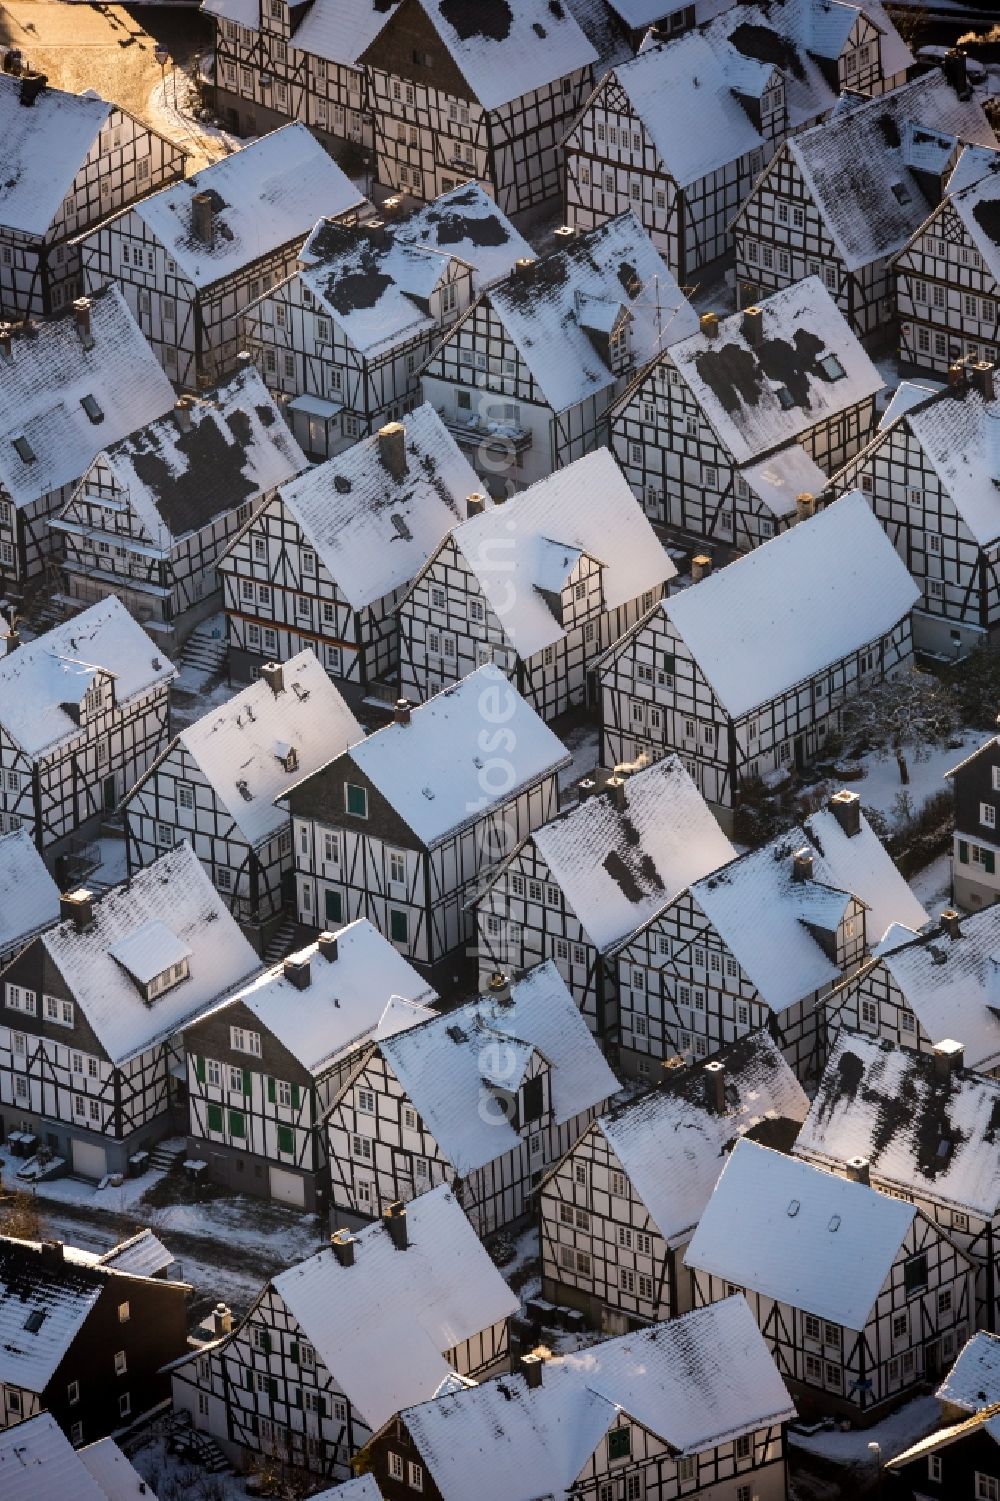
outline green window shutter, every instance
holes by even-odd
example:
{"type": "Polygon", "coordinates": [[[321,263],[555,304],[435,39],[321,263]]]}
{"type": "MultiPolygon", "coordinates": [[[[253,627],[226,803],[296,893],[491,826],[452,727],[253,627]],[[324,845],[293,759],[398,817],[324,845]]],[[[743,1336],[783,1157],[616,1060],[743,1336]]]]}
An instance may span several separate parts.
{"type": "Polygon", "coordinates": [[[278,1146],[279,1152],[290,1154],[294,1152],[294,1138],[292,1129],[287,1126],[279,1126],[277,1134],[278,1146]]]}
{"type": "Polygon", "coordinates": [[[248,1069],[244,1068],[242,1071],[242,1077],[243,1093],[245,1097],[250,1097],[252,1090],[252,1072],[248,1069]]]}
{"type": "Polygon", "coordinates": [[[235,1110],[229,1110],[229,1128],[231,1136],[235,1138],[245,1138],[245,1119],[243,1113],[235,1110]]]}
{"type": "Polygon", "coordinates": [[[390,937],[393,942],[408,943],[408,916],[406,912],[396,909],[390,909],[390,937]]]}
{"type": "Polygon", "coordinates": [[[196,1077],[200,1083],[205,1081],[205,1059],[198,1055],[195,1059],[195,1069],[196,1077]]]}
{"type": "Polygon", "coordinates": [[[269,1103],[275,1103],[276,1099],[276,1084],[274,1078],[270,1077],[267,1080],[267,1096],[269,1103]]]}
{"type": "Polygon", "coordinates": [[[291,1087],[291,1094],[292,1106],[294,1109],[298,1109],[300,1104],[300,1091],[298,1085],[293,1084],[291,1087]]]}
{"type": "Polygon", "coordinates": [[[223,1117],[222,1106],[215,1104],[209,1104],[207,1112],[207,1122],[209,1131],[220,1132],[223,1130],[223,1117]]]}
{"type": "Polygon", "coordinates": [[[292,1341],[290,1344],[290,1358],[294,1364],[299,1364],[299,1346],[297,1341],[292,1341]]]}
{"type": "Polygon", "coordinates": [[[989,851],[982,851],[982,861],[987,874],[995,874],[995,856],[993,852],[989,851]]]}
{"type": "Polygon", "coordinates": [[[967,841],[959,841],[959,857],[960,863],[969,864],[969,847],[967,841]]]}

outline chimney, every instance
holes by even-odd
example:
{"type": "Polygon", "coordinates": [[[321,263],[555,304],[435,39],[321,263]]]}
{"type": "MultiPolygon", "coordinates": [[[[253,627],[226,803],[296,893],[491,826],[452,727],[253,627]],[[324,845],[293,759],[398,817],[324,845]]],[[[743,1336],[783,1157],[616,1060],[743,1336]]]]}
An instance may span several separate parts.
{"type": "Polygon", "coordinates": [[[848,1179],[866,1186],[870,1186],[870,1165],[868,1159],[860,1156],[856,1156],[847,1160],[845,1165],[848,1179]]]}
{"type": "Polygon", "coordinates": [[[793,880],[800,883],[813,879],[813,856],[810,849],[804,847],[793,853],[793,880]]]}
{"type": "Polygon", "coordinates": [[[407,1223],[405,1204],[401,1201],[396,1201],[388,1206],[384,1212],[383,1219],[394,1246],[398,1250],[405,1250],[408,1245],[407,1223]]]}
{"type": "Polygon", "coordinates": [[[411,706],[409,700],[405,698],[401,698],[395,701],[394,712],[394,721],[397,725],[404,726],[409,725],[411,721],[411,706]]]}
{"type": "Polygon", "coordinates": [[[990,474],[994,476],[1000,476],[1000,409],[992,405],[986,407],[984,411],[984,456],[990,474]]]}
{"type": "Polygon", "coordinates": [[[0,324],[0,356],[8,360],[12,358],[13,333],[11,324],[7,321],[0,324]]]}
{"type": "Polygon", "coordinates": [[[64,1244],[58,1240],[43,1240],[40,1244],[40,1255],[42,1266],[49,1268],[58,1268],[64,1264],[64,1244]]]}
{"type": "Polygon", "coordinates": [[[91,300],[85,297],[81,297],[74,300],[72,304],[78,336],[86,348],[92,347],[91,318],[91,300]]]}
{"type": "Polygon", "coordinates": [[[366,222],[363,227],[371,244],[382,250],[390,244],[390,232],[382,219],[373,219],[366,222]]]}
{"type": "Polygon", "coordinates": [[[757,306],[750,306],[743,311],[742,324],[742,333],[747,344],[755,348],[759,347],[763,340],[762,309],[757,306]]]}
{"type": "Polygon", "coordinates": [[[576,226],[566,224],[559,227],[554,231],[554,239],[561,245],[566,243],[576,238],[578,231],[576,226]]]}
{"type": "Polygon", "coordinates": [[[973,385],[986,402],[992,402],[995,398],[994,365],[988,361],[979,361],[972,365],[971,372],[973,385]]]}
{"type": "Polygon", "coordinates": [[[713,1061],[706,1064],[703,1072],[706,1109],[713,1114],[724,1115],[727,1109],[725,1094],[725,1072],[723,1064],[718,1061],[713,1061]]]}
{"type": "Polygon", "coordinates": [[[405,428],[400,422],[393,422],[381,427],[377,436],[379,457],[382,465],[396,482],[401,482],[407,473],[408,468],[405,450],[405,428]]]}
{"type": "Polygon", "coordinates": [[[194,398],[188,395],[180,397],[174,404],[173,413],[176,426],[181,433],[190,432],[192,425],[191,409],[194,404],[194,398]]]}
{"type": "Polygon", "coordinates": [[[276,698],[283,690],[283,668],[281,663],[270,662],[261,666],[259,676],[270,688],[276,698]]]}
{"type": "Polygon", "coordinates": [[[467,496],[467,515],[470,519],[483,513],[485,509],[485,497],[480,493],[476,492],[467,496]]]}
{"type": "Polygon", "coordinates": [[[955,940],[961,937],[960,920],[959,913],[953,909],[947,908],[942,911],[939,918],[941,932],[955,940]]]}
{"type": "Polygon", "coordinates": [[[532,1390],[540,1388],[543,1384],[543,1372],[544,1362],[541,1356],[535,1353],[529,1353],[520,1357],[519,1365],[520,1373],[524,1378],[526,1386],[532,1390]]]}
{"type": "Polygon", "coordinates": [[[952,48],[945,55],[943,62],[943,71],[948,82],[955,91],[959,98],[964,99],[971,97],[971,90],[968,80],[966,54],[957,48],[952,48]]]}
{"type": "Polygon", "coordinates": [[[964,1045],[953,1039],[945,1039],[934,1046],[933,1052],[934,1064],[934,1075],[937,1080],[946,1082],[958,1071],[964,1067],[964,1045]]]}
{"type": "Polygon", "coordinates": [[[691,559],[691,578],[693,583],[697,583],[710,574],[712,570],[712,560],[709,554],[698,554],[691,559]]]}
{"type": "Polygon", "coordinates": [[[191,197],[192,231],[197,239],[209,246],[214,245],[214,205],[212,192],[198,191],[191,197]]]}
{"type": "Polygon", "coordinates": [[[403,206],[403,198],[399,195],[394,195],[384,200],[381,206],[382,213],[387,218],[394,218],[402,212],[403,206]]]}
{"type": "Polygon", "coordinates": [[[317,941],[317,952],[329,963],[335,963],[338,958],[338,938],[336,934],[326,931],[319,934],[317,941]]]}
{"type": "Polygon", "coordinates": [[[233,1316],[228,1306],[223,1302],[219,1302],[212,1311],[212,1324],[215,1335],[220,1336],[231,1333],[233,1326],[233,1316]]]}
{"type": "Polygon", "coordinates": [[[798,522],[810,518],[815,515],[816,503],[815,495],[809,492],[801,492],[796,497],[796,513],[798,522]]]}
{"type": "Polygon", "coordinates": [[[308,958],[304,958],[300,956],[288,956],[283,961],[283,976],[298,990],[303,991],[309,988],[311,981],[310,963],[308,958]]]}
{"type": "Polygon", "coordinates": [[[831,797],[828,807],[840,826],[846,837],[851,838],[859,834],[861,829],[861,808],[859,795],[846,789],[843,789],[831,797]]]}
{"type": "Polygon", "coordinates": [[[331,1237],[331,1247],[340,1266],[345,1267],[350,1267],[354,1265],[355,1257],[355,1240],[348,1229],[338,1229],[331,1237]]]}
{"type": "Polygon", "coordinates": [[[948,388],[954,394],[964,394],[967,387],[967,366],[961,362],[957,362],[950,365],[948,369],[948,388]]]}
{"type": "Polygon", "coordinates": [[[21,79],[20,96],[20,104],[25,107],[32,107],[39,94],[43,91],[47,83],[47,76],[43,74],[24,74],[21,79]]]}
{"type": "Polygon", "coordinates": [[[605,782],[604,790],[610,794],[613,804],[618,811],[624,811],[626,804],[625,790],[626,784],[626,777],[616,773],[605,782]]]}
{"type": "Polygon", "coordinates": [[[598,786],[597,782],[592,776],[581,780],[578,784],[578,801],[582,803],[592,796],[597,790],[598,786]]]}
{"type": "Polygon", "coordinates": [[[527,257],[521,257],[516,260],[514,268],[514,275],[517,279],[526,280],[530,278],[533,272],[536,262],[535,258],[527,257]]]}
{"type": "Polygon", "coordinates": [[[83,933],[93,923],[93,897],[91,891],[82,888],[60,896],[60,919],[73,921],[77,933],[83,933]]]}
{"type": "Polygon", "coordinates": [[[495,971],[491,976],[487,988],[487,993],[490,999],[503,1006],[512,1004],[511,986],[509,976],[499,971],[495,971]]]}
{"type": "Polygon", "coordinates": [[[708,312],[701,314],[699,321],[700,331],[705,338],[709,340],[714,340],[718,338],[719,330],[719,322],[717,314],[713,312],[708,312]]]}

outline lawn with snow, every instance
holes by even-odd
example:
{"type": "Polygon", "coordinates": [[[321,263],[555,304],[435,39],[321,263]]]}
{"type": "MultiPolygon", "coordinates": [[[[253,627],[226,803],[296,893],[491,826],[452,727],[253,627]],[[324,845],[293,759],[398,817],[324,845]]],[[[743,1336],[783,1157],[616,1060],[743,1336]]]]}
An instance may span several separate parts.
{"type": "Polygon", "coordinates": [[[918,810],[930,795],[948,790],[950,785],[944,774],[955,766],[985,739],[983,731],[975,729],[968,729],[961,733],[961,743],[957,747],[921,746],[908,745],[903,750],[910,777],[908,785],[902,783],[894,754],[872,752],[860,759],[865,773],[863,779],[849,783],[852,791],[857,792],[863,806],[876,808],[891,818],[894,814],[894,806],[901,791],[909,794],[914,810],[918,810]]]}

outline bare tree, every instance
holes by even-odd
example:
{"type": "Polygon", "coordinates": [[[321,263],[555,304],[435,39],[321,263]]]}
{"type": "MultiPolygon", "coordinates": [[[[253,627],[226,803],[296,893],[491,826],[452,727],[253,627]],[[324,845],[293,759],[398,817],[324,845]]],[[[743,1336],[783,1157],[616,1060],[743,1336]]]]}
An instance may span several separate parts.
{"type": "Polygon", "coordinates": [[[845,743],[866,750],[891,752],[895,755],[902,785],[909,782],[909,769],[904,751],[913,747],[918,758],[930,744],[945,744],[960,725],[954,692],[933,675],[913,670],[868,689],[863,695],[850,701],[842,710],[842,729],[845,743]]]}

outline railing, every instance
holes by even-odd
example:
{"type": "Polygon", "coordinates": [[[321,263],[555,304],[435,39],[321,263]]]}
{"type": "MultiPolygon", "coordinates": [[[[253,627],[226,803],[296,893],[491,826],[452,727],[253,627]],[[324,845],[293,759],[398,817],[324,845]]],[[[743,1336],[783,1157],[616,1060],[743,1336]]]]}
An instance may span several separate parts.
{"type": "Polygon", "coordinates": [[[493,451],[499,451],[515,455],[526,451],[532,447],[532,433],[511,424],[482,422],[478,419],[464,420],[441,414],[442,421],[448,431],[460,445],[493,451]]]}

